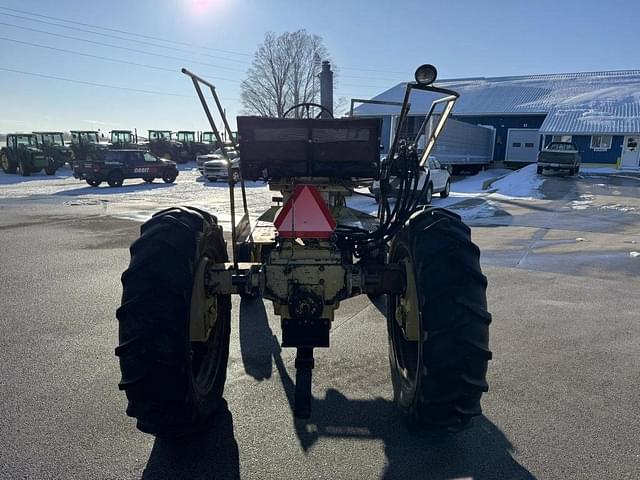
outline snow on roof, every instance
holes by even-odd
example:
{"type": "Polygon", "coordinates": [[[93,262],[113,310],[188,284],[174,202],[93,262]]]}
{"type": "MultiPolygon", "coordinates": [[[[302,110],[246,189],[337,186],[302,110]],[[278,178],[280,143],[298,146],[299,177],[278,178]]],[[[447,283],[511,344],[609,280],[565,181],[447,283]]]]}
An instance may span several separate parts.
{"type": "MultiPolygon", "coordinates": [[[[541,133],[640,133],[640,70],[615,71],[571,73],[485,78],[452,79],[436,82],[438,86],[458,91],[461,95],[454,109],[454,115],[548,114],[541,128],[541,133]]],[[[398,113],[399,107],[379,105],[363,104],[355,108],[355,115],[386,115],[398,113]]],[[[426,113],[434,96],[428,93],[414,92],[411,99],[411,113],[426,113]]],[[[376,100],[402,101],[406,83],[400,83],[372,99],[376,100]]]]}

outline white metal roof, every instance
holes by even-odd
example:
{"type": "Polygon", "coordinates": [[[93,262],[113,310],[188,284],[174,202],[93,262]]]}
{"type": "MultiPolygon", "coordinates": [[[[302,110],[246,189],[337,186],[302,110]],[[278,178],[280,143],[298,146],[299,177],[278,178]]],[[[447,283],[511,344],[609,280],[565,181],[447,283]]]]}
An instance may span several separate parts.
{"type": "MultiPolygon", "coordinates": [[[[454,109],[455,115],[542,114],[548,114],[541,128],[541,133],[640,133],[640,70],[620,71],[592,72],[486,78],[453,79],[440,81],[436,85],[460,92],[461,96],[454,109]]],[[[399,107],[363,104],[355,109],[355,115],[381,115],[396,114],[399,107]]],[[[428,94],[415,92],[411,99],[411,113],[425,113],[433,97],[428,94]]],[[[373,98],[377,100],[402,101],[406,83],[401,83],[373,98]]]]}

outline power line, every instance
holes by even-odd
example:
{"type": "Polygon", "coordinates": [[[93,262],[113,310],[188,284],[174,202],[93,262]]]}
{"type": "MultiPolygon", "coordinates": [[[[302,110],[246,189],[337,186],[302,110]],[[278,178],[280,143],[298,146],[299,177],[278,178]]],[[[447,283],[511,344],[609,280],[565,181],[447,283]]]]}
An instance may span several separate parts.
{"type": "MultiPolygon", "coordinates": [[[[107,57],[80,52],[34,43],[22,41],[0,36],[0,40],[41,48],[77,55],[96,59],[104,61],[109,61],[124,64],[147,68],[156,70],[169,72],[175,74],[179,72],[179,69],[174,69],[124,60],[107,57]]],[[[223,78],[225,77],[218,77],[207,75],[213,79],[233,82],[239,84],[238,80],[223,78]]]]}
{"type": "Polygon", "coordinates": [[[0,70],[25,75],[74,83],[105,88],[141,93],[178,97],[190,97],[187,95],[175,93],[159,91],[140,89],[112,85],[67,78],[34,72],[30,72],[21,70],[0,67],[0,70]]]}
{"type": "MultiPolygon", "coordinates": [[[[136,49],[108,43],[95,41],[69,35],[62,34],[13,24],[4,22],[0,22],[0,25],[3,25],[24,30],[41,33],[52,36],[69,39],[86,43],[118,49],[146,55],[175,60],[182,62],[188,62],[216,68],[244,73],[244,70],[228,67],[192,60],[188,60],[184,58],[150,52],[145,50],[136,49]]],[[[0,15],[4,15],[1,12],[0,15]]]]}
{"type": "MultiPolygon", "coordinates": [[[[135,37],[159,41],[170,44],[199,48],[206,50],[217,51],[234,55],[252,57],[253,55],[249,53],[214,48],[201,45],[173,40],[167,40],[163,38],[144,34],[134,33],[123,30],[95,25],[52,16],[44,15],[23,10],[0,6],[0,9],[21,13],[41,18],[93,28],[95,29],[119,33],[135,37]]],[[[407,71],[392,71],[380,69],[372,69],[364,67],[340,67],[344,70],[361,71],[367,71],[376,73],[406,75],[407,71]]],[[[45,22],[30,18],[16,15],[5,14],[3,14],[31,21],[44,23],[64,28],[72,28],[65,26],[49,22],[45,22]]],[[[162,48],[168,48],[180,51],[187,52],[183,49],[179,49],[138,40],[138,42],[162,48]]],[[[240,63],[247,64],[248,62],[223,57],[219,57],[203,54],[210,57],[240,63]]],[[[81,29],[76,30],[97,35],[109,36],[108,35],[81,29]]],[[[135,40],[114,36],[109,37],[131,42],[135,40]]],[[[353,76],[350,78],[359,78],[353,76]]]]}
{"type": "Polygon", "coordinates": [[[39,17],[88,27],[100,30],[110,31],[118,33],[122,33],[127,35],[161,41],[167,43],[171,43],[185,46],[194,47],[231,54],[243,56],[253,56],[252,54],[215,48],[173,40],[168,40],[158,37],[143,34],[133,33],[127,31],[94,25],[70,20],[62,18],[44,15],[23,10],[0,6],[0,9],[12,11],[39,17]]]}
{"type": "MultiPolygon", "coordinates": [[[[170,92],[141,89],[120,86],[87,81],[56,76],[34,72],[24,71],[22,70],[0,67],[0,71],[4,71],[14,73],[30,76],[56,80],[72,83],[104,88],[140,93],[186,98],[192,98],[192,96],[188,95],[170,92]]],[[[239,98],[224,97],[220,97],[221,100],[230,101],[239,101],[239,98]]]]}
{"type": "MultiPolygon", "coordinates": [[[[186,53],[193,55],[192,51],[153,43],[140,40],[135,40],[113,35],[96,32],[76,27],[67,26],[41,20],[33,19],[26,17],[0,12],[0,15],[7,16],[20,19],[44,24],[66,29],[114,39],[127,42],[133,42],[167,50],[167,49],[186,53]]],[[[249,64],[246,62],[205,54],[201,54],[209,57],[234,62],[234,63],[249,64]]],[[[4,24],[18,28],[28,29],[28,27],[20,26],[13,24],[4,24]]],[[[40,32],[44,33],[55,34],[51,32],[41,31],[40,32]]],[[[234,70],[238,70],[228,67],[219,67],[234,70]]],[[[30,29],[34,31],[40,31],[36,29],[30,29]]],[[[115,46],[119,48],[124,48],[126,47],[115,46]]]]}
{"type": "MultiPolygon", "coordinates": [[[[156,57],[187,62],[186,59],[169,55],[160,54],[143,50],[102,42],[82,38],[44,30],[14,24],[5,22],[0,22],[1,25],[19,29],[48,35],[61,38],[69,39],[86,43],[133,52],[156,57]]],[[[190,61],[193,63],[200,64],[211,67],[233,71],[244,72],[238,69],[212,64],[206,62],[190,61]]],[[[345,86],[376,88],[384,88],[380,85],[351,85],[345,84],[345,86]]],[[[371,77],[340,75],[339,78],[371,79],[371,77]]],[[[237,80],[226,79],[222,77],[211,77],[232,82],[237,80]]],[[[148,68],[162,69],[162,67],[150,67],[148,68]]],[[[72,53],[77,53],[70,51],[66,51],[72,53]]],[[[37,45],[47,49],[41,45],[37,45]]],[[[133,61],[131,64],[135,64],[133,61]]]]}

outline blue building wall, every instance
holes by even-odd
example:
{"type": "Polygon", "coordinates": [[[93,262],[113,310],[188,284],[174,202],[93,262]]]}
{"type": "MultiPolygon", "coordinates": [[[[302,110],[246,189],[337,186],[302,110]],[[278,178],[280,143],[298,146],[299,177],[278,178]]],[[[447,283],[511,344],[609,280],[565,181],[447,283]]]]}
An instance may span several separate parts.
{"type": "Polygon", "coordinates": [[[453,115],[451,118],[476,125],[488,125],[492,126],[496,129],[495,144],[493,160],[504,160],[505,158],[508,128],[522,128],[539,129],[547,115],[542,115],[492,115],[462,116],[453,115]]]}
{"type": "MultiPolygon", "coordinates": [[[[581,153],[582,163],[592,163],[616,165],[621,154],[624,136],[618,135],[614,135],[612,139],[611,148],[604,151],[596,151],[591,148],[591,135],[572,135],[572,141],[581,153]]],[[[545,147],[551,143],[552,137],[551,135],[545,135],[543,140],[545,147]]]]}

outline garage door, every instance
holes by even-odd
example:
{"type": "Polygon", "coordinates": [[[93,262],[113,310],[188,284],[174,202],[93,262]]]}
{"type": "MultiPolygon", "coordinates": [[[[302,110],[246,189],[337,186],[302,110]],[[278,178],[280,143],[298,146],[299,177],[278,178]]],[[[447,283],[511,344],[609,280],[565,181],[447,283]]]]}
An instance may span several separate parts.
{"type": "Polygon", "coordinates": [[[536,162],[539,149],[539,132],[535,129],[508,129],[508,142],[505,160],[511,162],[528,162],[526,163],[536,162]]]}

